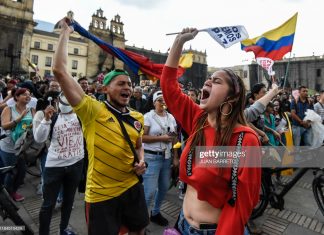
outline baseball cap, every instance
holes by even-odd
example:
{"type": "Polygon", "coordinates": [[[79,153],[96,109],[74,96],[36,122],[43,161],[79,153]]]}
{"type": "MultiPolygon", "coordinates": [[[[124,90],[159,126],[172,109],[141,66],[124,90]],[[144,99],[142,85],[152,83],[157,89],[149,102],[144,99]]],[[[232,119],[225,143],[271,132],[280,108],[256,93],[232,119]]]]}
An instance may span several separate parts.
{"type": "Polygon", "coordinates": [[[153,102],[154,102],[159,98],[163,97],[162,91],[158,91],[154,93],[153,96],[153,102]]]}

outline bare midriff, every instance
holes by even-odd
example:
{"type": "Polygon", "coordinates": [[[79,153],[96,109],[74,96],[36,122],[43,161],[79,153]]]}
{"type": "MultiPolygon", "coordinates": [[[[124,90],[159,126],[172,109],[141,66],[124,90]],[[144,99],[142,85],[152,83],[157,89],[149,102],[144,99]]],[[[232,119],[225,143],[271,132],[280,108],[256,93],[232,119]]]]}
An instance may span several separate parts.
{"type": "Polygon", "coordinates": [[[215,208],[208,203],[209,202],[199,200],[197,196],[197,192],[194,188],[189,185],[188,185],[184,199],[183,208],[184,215],[189,224],[194,227],[197,228],[203,223],[218,224],[219,218],[220,218],[221,210],[220,208],[215,208]]]}

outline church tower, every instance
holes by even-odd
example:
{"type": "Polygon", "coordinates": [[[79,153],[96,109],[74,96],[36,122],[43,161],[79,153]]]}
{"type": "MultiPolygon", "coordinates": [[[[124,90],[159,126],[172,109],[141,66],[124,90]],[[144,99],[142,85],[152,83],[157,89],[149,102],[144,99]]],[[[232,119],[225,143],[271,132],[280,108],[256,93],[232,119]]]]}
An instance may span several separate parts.
{"type": "MultiPolygon", "coordinates": [[[[110,29],[107,24],[107,19],[104,15],[102,9],[100,8],[92,16],[92,20],[89,27],[89,32],[95,35],[106,42],[117,47],[125,48],[125,42],[123,28],[123,24],[120,20],[119,15],[115,16],[115,20],[111,20],[110,29]],[[115,32],[114,30],[118,30],[115,32]]],[[[89,51],[87,65],[87,77],[93,77],[97,75],[101,72],[105,73],[110,70],[116,68],[123,68],[123,63],[118,60],[114,58],[109,54],[101,49],[98,45],[89,40],[89,51]]]]}
{"type": "Polygon", "coordinates": [[[0,0],[0,7],[1,11],[0,18],[0,74],[8,74],[6,73],[18,74],[27,73],[28,69],[28,64],[26,58],[29,58],[31,41],[32,37],[33,29],[36,24],[33,20],[33,8],[34,0],[0,0]]]}
{"type": "MultiPolygon", "coordinates": [[[[120,19],[120,17],[118,14],[113,17],[115,18],[111,20],[110,25],[110,29],[111,37],[113,40],[113,45],[116,47],[125,49],[125,37],[123,29],[123,24],[120,19]]],[[[124,63],[121,61],[115,58],[113,62],[114,62],[114,67],[119,69],[123,69],[124,63]]]]}

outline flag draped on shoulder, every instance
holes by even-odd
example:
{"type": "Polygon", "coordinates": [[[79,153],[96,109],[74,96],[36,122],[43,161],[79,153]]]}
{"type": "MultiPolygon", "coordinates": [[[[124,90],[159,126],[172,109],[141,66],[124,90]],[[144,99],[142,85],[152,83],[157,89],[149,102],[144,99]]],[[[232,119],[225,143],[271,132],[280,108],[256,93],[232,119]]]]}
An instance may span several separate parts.
{"type": "MultiPolygon", "coordinates": [[[[108,53],[122,61],[137,75],[143,74],[147,75],[149,79],[154,80],[161,77],[162,71],[165,64],[158,64],[153,62],[144,56],[131,51],[120,48],[115,47],[99,38],[89,32],[85,29],[79,24],[75,21],[73,21],[70,26],[72,26],[76,32],[85,37],[91,40],[95,43],[101,48],[108,53]]],[[[180,77],[184,73],[185,69],[179,66],[178,73],[177,77],[180,77]]]]}
{"type": "Polygon", "coordinates": [[[201,30],[201,31],[205,31],[209,33],[210,36],[222,46],[225,48],[232,46],[232,45],[241,41],[248,38],[249,36],[244,26],[239,25],[237,26],[231,26],[221,27],[209,28],[201,30]]]}
{"type": "Polygon", "coordinates": [[[282,59],[285,54],[292,51],[293,43],[294,39],[297,20],[298,12],[296,14],[280,26],[265,33],[258,37],[251,39],[247,39],[241,42],[241,49],[247,52],[253,51],[255,58],[262,57],[268,58],[274,61],[282,59]]]}

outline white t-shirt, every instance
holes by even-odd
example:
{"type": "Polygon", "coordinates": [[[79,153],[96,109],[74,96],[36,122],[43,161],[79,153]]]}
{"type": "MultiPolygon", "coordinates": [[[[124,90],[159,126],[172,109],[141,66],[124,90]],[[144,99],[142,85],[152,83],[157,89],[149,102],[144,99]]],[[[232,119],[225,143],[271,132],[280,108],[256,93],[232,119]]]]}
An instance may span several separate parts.
{"type": "MultiPolygon", "coordinates": [[[[177,128],[176,122],[173,116],[169,113],[168,112],[166,116],[162,117],[156,114],[154,110],[151,110],[151,111],[145,114],[144,117],[144,126],[150,127],[149,128],[149,130],[148,135],[153,136],[158,136],[167,134],[169,132],[176,132],[176,128],[177,128]]],[[[143,143],[144,149],[155,151],[166,151],[165,158],[169,158],[171,156],[172,142],[168,143],[162,142],[155,142],[153,143],[143,143]]]]}
{"type": "MultiPolygon", "coordinates": [[[[37,102],[37,98],[33,97],[31,97],[31,99],[29,103],[28,103],[26,107],[29,108],[37,109],[36,108],[37,102]]],[[[11,107],[15,105],[16,103],[16,102],[13,97],[6,101],[7,106],[11,107]]]]}
{"type": "MultiPolygon", "coordinates": [[[[84,158],[84,146],[82,129],[75,113],[70,114],[59,114],[56,122],[53,128],[53,131],[45,165],[45,167],[62,167],[71,165],[75,163],[84,158]]],[[[46,141],[50,131],[50,125],[51,121],[47,122],[44,118],[40,123],[38,127],[34,131],[34,137],[36,141],[41,142],[46,141]],[[44,137],[44,132],[48,134],[44,137]]]]}

